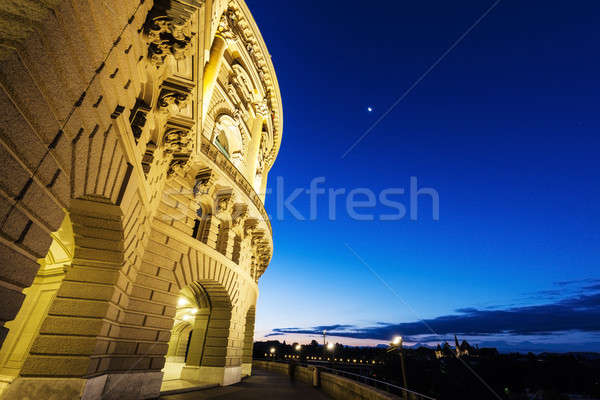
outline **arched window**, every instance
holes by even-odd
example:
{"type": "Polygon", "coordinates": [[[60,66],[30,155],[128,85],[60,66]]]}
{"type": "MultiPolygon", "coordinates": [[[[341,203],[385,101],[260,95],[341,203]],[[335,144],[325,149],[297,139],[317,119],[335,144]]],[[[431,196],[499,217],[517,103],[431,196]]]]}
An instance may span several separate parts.
{"type": "Polygon", "coordinates": [[[229,151],[229,147],[227,139],[225,132],[221,132],[216,136],[215,140],[215,144],[218,149],[225,155],[229,158],[231,158],[229,151]]]}
{"type": "Polygon", "coordinates": [[[223,114],[216,120],[213,143],[218,148],[239,170],[243,162],[243,153],[244,145],[242,135],[239,126],[239,121],[226,114],[223,114]]]}

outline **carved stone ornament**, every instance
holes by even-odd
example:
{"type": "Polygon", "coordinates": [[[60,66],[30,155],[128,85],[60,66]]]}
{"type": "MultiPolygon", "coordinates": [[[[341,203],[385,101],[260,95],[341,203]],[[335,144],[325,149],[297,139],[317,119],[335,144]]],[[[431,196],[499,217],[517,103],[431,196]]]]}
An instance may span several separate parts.
{"type": "Polygon", "coordinates": [[[237,36],[234,30],[235,23],[236,17],[235,13],[230,11],[226,11],[222,16],[217,29],[216,35],[221,37],[226,40],[232,41],[236,40],[237,36]]]}
{"type": "Polygon", "coordinates": [[[247,209],[243,208],[238,209],[236,213],[235,211],[232,216],[232,226],[234,227],[238,227],[243,226],[248,216],[248,214],[247,209]]]}
{"type": "Polygon", "coordinates": [[[175,115],[179,113],[187,106],[189,98],[189,93],[184,92],[171,89],[163,88],[160,93],[159,98],[157,103],[159,111],[168,113],[172,115],[175,115]]]}
{"type": "Polygon", "coordinates": [[[234,204],[234,197],[233,193],[224,194],[220,195],[216,198],[216,205],[217,215],[224,216],[230,216],[233,210],[234,204]]]}
{"type": "Polygon", "coordinates": [[[234,74],[230,77],[231,82],[234,86],[239,92],[245,103],[249,103],[253,98],[254,86],[248,74],[241,65],[235,63],[232,67],[234,74]]]}
{"type": "Polygon", "coordinates": [[[176,127],[167,128],[163,138],[163,149],[166,154],[179,153],[187,152],[192,141],[190,133],[190,130],[183,128],[176,127]]]}
{"type": "Polygon", "coordinates": [[[253,103],[254,109],[256,114],[259,115],[264,116],[262,117],[267,118],[269,114],[269,109],[268,104],[266,98],[261,101],[253,103]]]}
{"type": "Polygon", "coordinates": [[[256,220],[247,220],[244,226],[244,230],[243,233],[244,238],[250,240],[257,227],[257,223],[256,220]]]}
{"type": "Polygon", "coordinates": [[[158,67],[165,63],[166,56],[171,55],[177,60],[185,58],[192,51],[192,38],[194,34],[191,30],[191,17],[193,9],[180,3],[173,2],[169,0],[157,0],[147,16],[143,29],[148,42],[148,56],[154,65],[158,67]]]}
{"type": "Polygon", "coordinates": [[[214,173],[210,169],[206,169],[199,172],[196,176],[196,182],[193,191],[195,196],[208,195],[215,186],[216,178],[214,173]]]}
{"type": "Polygon", "coordinates": [[[190,153],[180,153],[178,154],[174,154],[169,164],[169,167],[167,172],[167,176],[170,177],[176,173],[181,171],[185,168],[189,161],[190,157],[190,153]]]}
{"type": "Polygon", "coordinates": [[[257,167],[256,174],[258,174],[262,175],[262,171],[264,170],[265,164],[265,156],[267,153],[267,144],[266,146],[267,139],[266,135],[263,133],[261,137],[257,162],[257,167]]]}

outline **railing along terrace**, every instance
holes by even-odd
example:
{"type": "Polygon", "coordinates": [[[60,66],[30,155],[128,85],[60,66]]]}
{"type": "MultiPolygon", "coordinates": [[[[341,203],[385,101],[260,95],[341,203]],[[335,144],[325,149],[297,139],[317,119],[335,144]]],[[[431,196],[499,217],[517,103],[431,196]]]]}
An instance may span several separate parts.
{"type": "Polygon", "coordinates": [[[323,366],[322,362],[298,361],[293,361],[275,360],[266,358],[264,359],[256,359],[259,361],[275,362],[285,364],[293,363],[297,366],[315,368],[321,372],[325,372],[334,375],[341,376],[391,394],[399,396],[404,399],[411,400],[437,400],[431,397],[394,384],[362,375],[346,371],[323,366]]]}

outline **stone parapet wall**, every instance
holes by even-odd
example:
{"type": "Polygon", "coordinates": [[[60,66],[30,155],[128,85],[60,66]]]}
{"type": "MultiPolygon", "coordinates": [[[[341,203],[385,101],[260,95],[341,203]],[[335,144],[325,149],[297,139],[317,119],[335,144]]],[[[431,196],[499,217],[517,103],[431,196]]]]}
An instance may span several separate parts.
{"type": "Polygon", "coordinates": [[[325,372],[319,371],[317,378],[315,372],[315,367],[300,366],[300,365],[293,366],[287,363],[272,362],[268,361],[255,360],[253,364],[254,368],[258,368],[282,374],[291,375],[290,371],[293,371],[293,378],[306,384],[318,386],[322,391],[332,398],[338,400],[399,400],[402,398],[341,376],[325,372]]]}

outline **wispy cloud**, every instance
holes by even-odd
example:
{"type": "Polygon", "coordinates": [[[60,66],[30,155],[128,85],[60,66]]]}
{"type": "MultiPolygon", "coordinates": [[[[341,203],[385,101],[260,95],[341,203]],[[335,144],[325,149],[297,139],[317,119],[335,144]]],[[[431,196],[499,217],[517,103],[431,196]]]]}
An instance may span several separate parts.
{"type": "Polygon", "coordinates": [[[587,279],[572,280],[555,282],[555,285],[560,286],[565,286],[578,285],[580,286],[584,284],[595,283],[600,283],[600,279],[594,278],[585,278],[587,279]]]}

